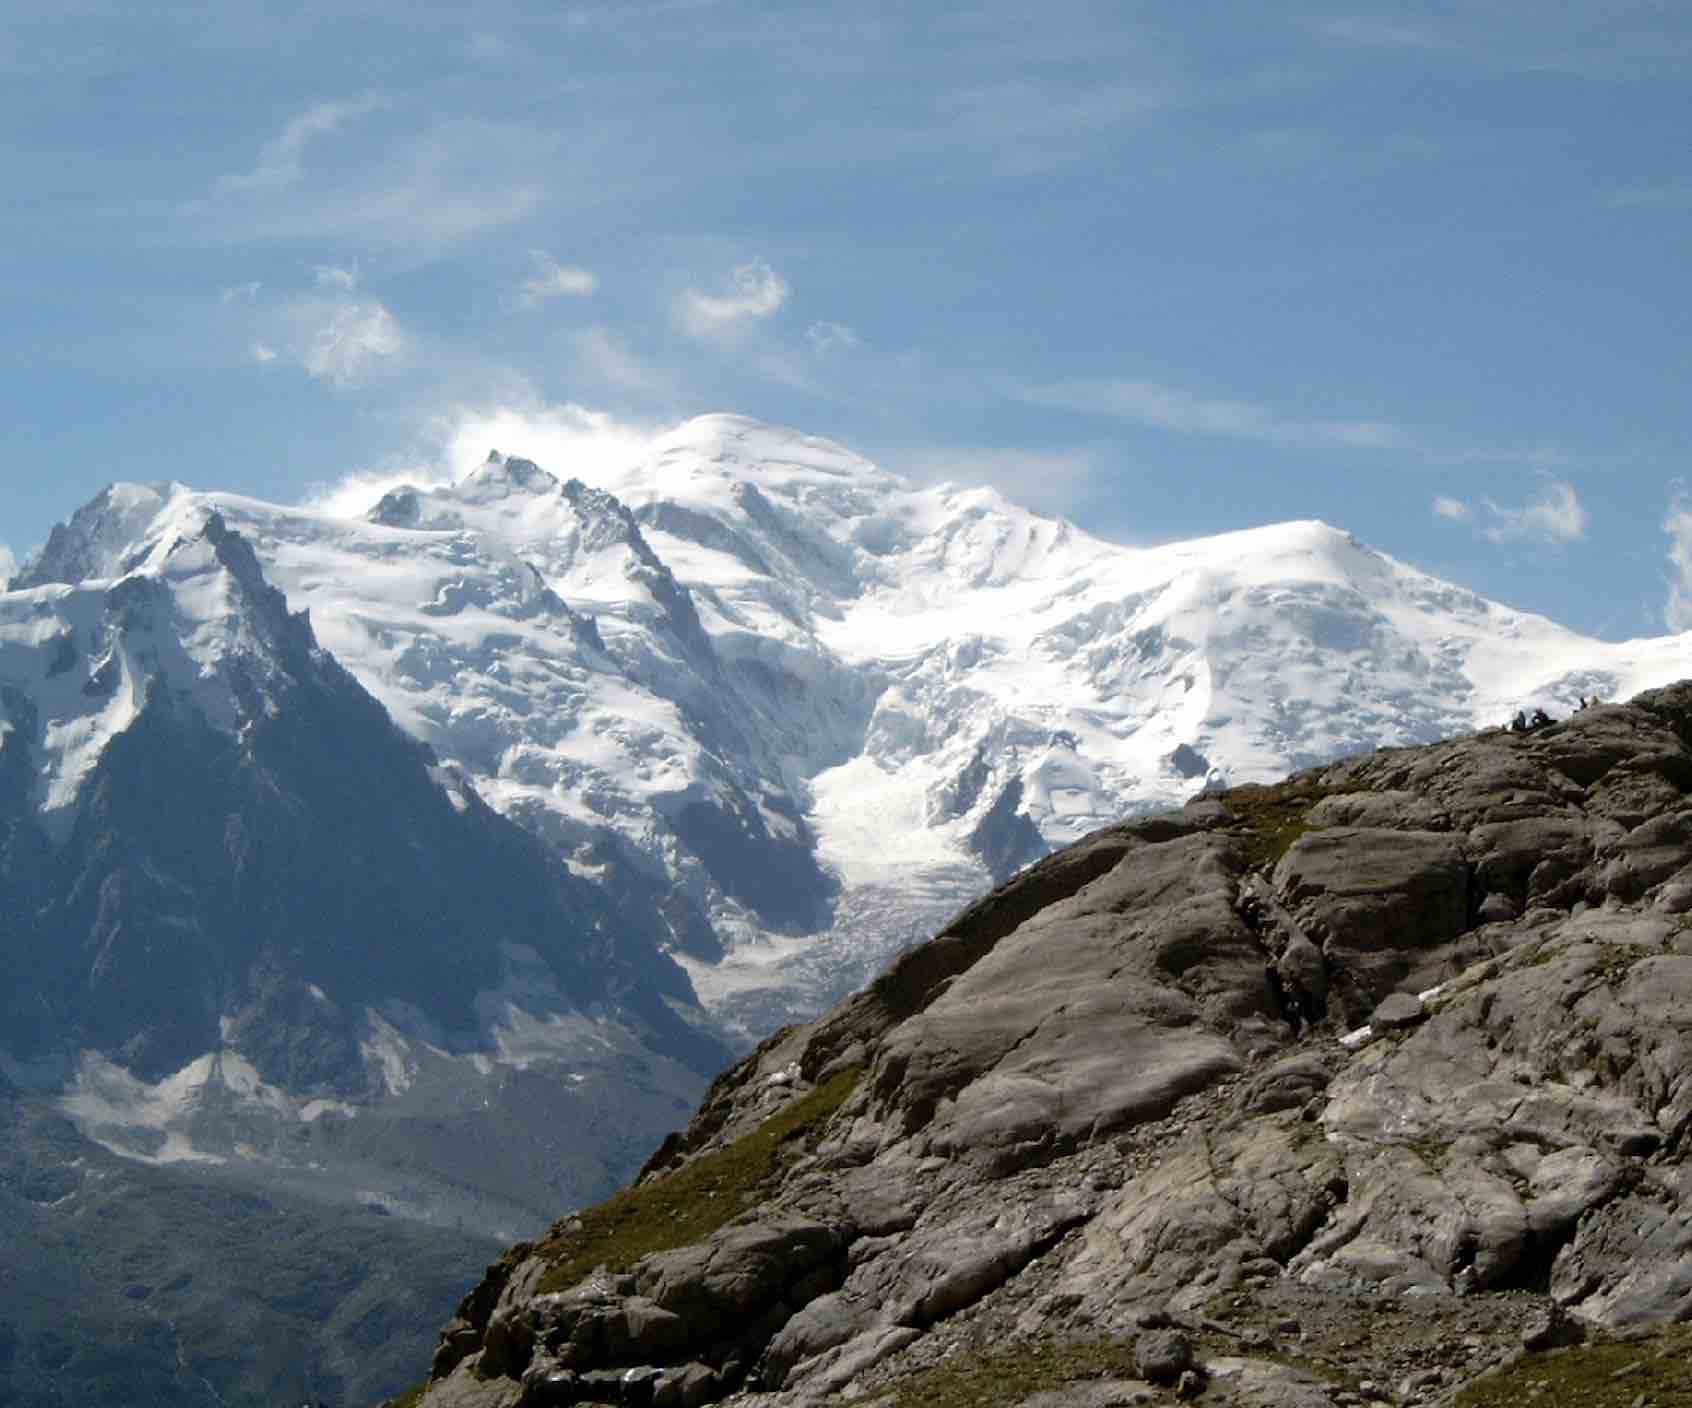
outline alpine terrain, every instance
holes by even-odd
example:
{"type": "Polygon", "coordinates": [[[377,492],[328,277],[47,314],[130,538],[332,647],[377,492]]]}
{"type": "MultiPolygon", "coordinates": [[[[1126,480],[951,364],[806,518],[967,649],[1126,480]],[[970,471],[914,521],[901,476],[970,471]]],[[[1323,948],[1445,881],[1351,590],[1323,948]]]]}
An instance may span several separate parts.
{"type": "Polygon", "coordinates": [[[61,528],[13,586],[119,577],[214,512],[249,542],[268,580],[309,616],[320,645],[495,810],[524,824],[581,876],[659,906],[667,949],[687,968],[704,1003],[744,1039],[817,1012],[1019,866],[1102,825],[1233,782],[1259,780],[1371,746],[1431,741],[1541,705],[1561,715],[1586,696],[1616,698],[1678,677],[1685,665],[1682,639],[1598,643],[1413,570],[1318,522],[1291,523],[1144,550],[1108,543],[977,487],[917,487],[831,442],[723,414],[686,422],[629,465],[594,478],[498,454],[448,489],[397,489],[351,521],[175,485],[115,486],[61,528]]]}
{"type": "MultiPolygon", "coordinates": [[[[452,486],[396,488],[350,519],[174,484],[115,484],[61,525],[0,595],[0,1150],[0,1403],[258,1403],[291,1396],[356,1403],[411,1378],[444,1302],[504,1245],[615,1189],[698,1102],[713,1074],[784,1021],[809,1020],[1031,861],[1067,873],[1063,849],[1173,806],[1370,748],[1461,735],[1539,705],[1561,718],[1587,696],[1617,699],[1685,672],[1684,639],[1597,643],[1411,570],[1321,523],[1288,524],[1151,549],[1109,544],[980,489],[913,485],[828,442],[725,415],[693,420],[594,482],[497,453],[452,486]]],[[[1410,968],[1374,958],[1305,984],[1312,1011],[1357,1013],[1410,968]]],[[[1205,1071],[1232,1070],[1262,1043],[1191,1029],[1205,1071]]],[[[1263,1041],[1285,1043],[1286,1009],[1274,1007],[1263,1041]]]]}
{"type": "Polygon", "coordinates": [[[442,1335],[429,1383],[405,1401],[426,1408],[537,1408],[580,1403],[692,1408],[730,1396],[747,1408],[852,1401],[881,1408],[1048,1408],[1186,1402],[1258,1408],[1330,1408],[1374,1402],[1501,1408],[1526,1401],[1622,1408],[1692,1402],[1692,1164],[1692,683],[1549,723],[1368,754],[1104,829],[1034,864],[819,1021],[776,1034],[716,1082],[687,1131],[664,1142],[632,1189],[511,1249],[465,1299],[442,1335]]]}

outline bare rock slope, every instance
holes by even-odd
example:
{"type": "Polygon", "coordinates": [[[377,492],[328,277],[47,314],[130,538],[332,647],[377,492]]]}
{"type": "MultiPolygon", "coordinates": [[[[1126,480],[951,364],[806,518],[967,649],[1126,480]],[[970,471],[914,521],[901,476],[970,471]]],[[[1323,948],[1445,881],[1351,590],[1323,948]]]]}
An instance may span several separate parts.
{"type": "Polygon", "coordinates": [[[819,1022],[780,1033],[716,1082],[691,1126],[657,1152],[634,1188],[506,1254],[446,1328],[422,1402],[430,1408],[571,1404],[805,1403],[844,1393],[863,1403],[1116,1404],[1166,1399],[1308,1408],[1365,1401],[1493,1403],[1602,1371],[1628,1401],[1688,1402],[1666,1326],[1692,1317],[1692,746],[1692,682],[1547,725],[1358,757],[1102,831],[1026,870],[819,1022]]]}

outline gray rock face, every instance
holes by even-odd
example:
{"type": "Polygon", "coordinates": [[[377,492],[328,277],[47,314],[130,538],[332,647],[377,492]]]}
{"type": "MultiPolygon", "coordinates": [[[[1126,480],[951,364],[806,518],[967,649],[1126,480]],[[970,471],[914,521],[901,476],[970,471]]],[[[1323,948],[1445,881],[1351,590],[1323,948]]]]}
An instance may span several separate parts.
{"type": "Polygon", "coordinates": [[[1447,942],[1468,928],[1470,870],[1464,851],[1449,835],[1419,831],[1337,827],[1308,833],[1296,841],[1273,873],[1280,899],[1321,948],[1348,1015],[1360,1019],[1416,966],[1419,953],[1447,942]]]}
{"type": "Polygon", "coordinates": [[[819,1023],[779,1034],[716,1083],[688,1132],[666,1144],[617,1215],[626,1217],[778,1140],[779,1153],[703,1236],[596,1271],[575,1288],[537,1293],[576,1233],[515,1249],[450,1327],[425,1404],[493,1404],[539,1372],[669,1374],[704,1365],[699,1392],[772,1407],[895,1389],[917,1402],[936,1375],[966,1376],[981,1403],[1154,1402],[1158,1384],[1220,1403],[1324,1407],[1342,1402],[1324,1364],[1385,1395],[1443,1392],[1520,1351],[1692,1316],[1692,1173],[1682,1150],[1692,1119],[1692,928],[1681,919],[1692,859],[1692,686],[1682,685],[1520,735],[1500,732],[1357,759],[1099,834],[1030,868],[819,1023]],[[836,1101],[808,1124],[800,1116],[832,1091],[836,1101]]]}

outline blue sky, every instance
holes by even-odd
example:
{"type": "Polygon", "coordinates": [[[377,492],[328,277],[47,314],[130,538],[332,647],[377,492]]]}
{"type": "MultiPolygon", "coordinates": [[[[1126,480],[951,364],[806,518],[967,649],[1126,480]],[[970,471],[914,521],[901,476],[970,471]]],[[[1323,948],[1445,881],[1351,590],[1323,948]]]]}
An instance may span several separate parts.
{"type": "Polygon", "coordinates": [[[1498,0],[1369,8],[1292,3],[775,5],[688,0],[600,5],[296,0],[290,5],[14,1],[0,44],[0,341],[10,462],[0,540],[20,555],[110,479],[165,479],[298,501],[357,473],[441,472],[483,440],[570,473],[690,414],[727,409],[833,436],[912,476],[984,481],[1117,540],[1155,542],[1288,518],[1323,517],[1386,551],[1505,600],[1612,639],[1692,625],[1692,514],[1680,501],[1692,438],[1687,329],[1692,277],[1692,10],[1676,0],[1498,0]]]}

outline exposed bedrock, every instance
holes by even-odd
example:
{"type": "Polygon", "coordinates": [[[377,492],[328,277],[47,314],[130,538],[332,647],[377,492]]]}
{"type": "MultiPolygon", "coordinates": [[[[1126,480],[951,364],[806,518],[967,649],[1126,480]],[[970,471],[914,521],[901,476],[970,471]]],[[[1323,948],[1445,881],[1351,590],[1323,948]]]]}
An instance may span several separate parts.
{"type": "MultiPolygon", "coordinates": [[[[1348,1382],[1403,1365],[1376,1335],[1387,1306],[1473,1331],[1431,1336],[1439,1368],[1391,1387],[1400,1402],[1549,1339],[1523,1324],[1536,1304],[1585,1334],[1692,1318],[1692,827],[1692,686],[1680,685],[1523,734],[1499,730],[1428,747],[1371,754],[1100,833],[1027,869],[818,1023],[779,1033],[716,1082],[689,1130],[667,1142],[632,1191],[509,1253],[448,1328],[424,1404],[698,1403],[739,1391],[758,1404],[814,1402],[849,1390],[874,1403],[975,1363],[1042,1363],[1040,1345],[1135,1393],[1165,1334],[1194,1349],[1169,1389],[1225,1403],[1328,1405],[1348,1382]],[[1360,1360],[1350,1378],[1301,1369],[1298,1346],[1353,1314],[1360,1360]]],[[[1014,1374],[981,1401],[1041,1402],[1014,1374]]]]}

